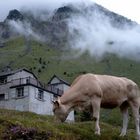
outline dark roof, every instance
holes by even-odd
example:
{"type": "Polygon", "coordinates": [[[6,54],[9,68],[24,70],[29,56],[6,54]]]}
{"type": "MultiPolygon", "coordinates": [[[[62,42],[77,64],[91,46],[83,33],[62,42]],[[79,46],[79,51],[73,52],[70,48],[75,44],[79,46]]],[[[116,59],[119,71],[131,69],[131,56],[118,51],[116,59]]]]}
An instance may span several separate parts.
{"type": "Polygon", "coordinates": [[[70,86],[70,84],[62,79],[55,75],[53,75],[53,76],[48,83],[49,84],[51,84],[51,81],[55,78],[56,78],[61,82],[59,83],[54,83],[57,84],[65,84],[69,86],[70,86]]]}
{"type": "Polygon", "coordinates": [[[37,79],[37,78],[34,73],[33,73],[25,68],[21,68],[21,69],[14,70],[12,71],[2,72],[0,73],[0,77],[5,76],[13,75],[14,74],[21,71],[25,71],[32,74],[36,79],[37,79]]]}

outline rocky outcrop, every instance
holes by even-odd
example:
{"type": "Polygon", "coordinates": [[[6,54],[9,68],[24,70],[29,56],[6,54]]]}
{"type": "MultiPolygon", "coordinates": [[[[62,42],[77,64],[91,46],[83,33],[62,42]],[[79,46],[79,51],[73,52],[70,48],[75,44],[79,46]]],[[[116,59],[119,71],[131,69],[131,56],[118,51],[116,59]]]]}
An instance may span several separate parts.
{"type": "Polygon", "coordinates": [[[96,13],[97,11],[106,16],[110,19],[111,24],[116,28],[122,28],[127,24],[131,25],[135,25],[136,23],[124,17],[110,11],[96,4],[93,4],[92,6],[77,8],[75,6],[69,5],[64,6],[59,8],[55,10],[53,16],[47,19],[48,20],[43,20],[43,21],[38,18],[35,18],[33,14],[31,12],[27,11],[19,11],[15,9],[10,11],[5,21],[0,23],[0,40],[4,40],[19,35],[19,33],[16,34],[16,29],[12,30],[11,29],[8,23],[10,21],[14,20],[15,22],[19,22],[23,24],[23,26],[25,22],[25,26],[25,27],[27,31],[29,27],[33,33],[33,34],[37,34],[43,41],[51,46],[55,47],[58,46],[65,46],[66,43],[68,46],[68,34],[69,36],[68,27],[67,20],[68,20],[74,15],[79,15],[86,16],[86,14],[90,12],[94,13],[95,12],[96,13]],[[28,28],[26,25],[30,25],[29,26],[28,28]]]}

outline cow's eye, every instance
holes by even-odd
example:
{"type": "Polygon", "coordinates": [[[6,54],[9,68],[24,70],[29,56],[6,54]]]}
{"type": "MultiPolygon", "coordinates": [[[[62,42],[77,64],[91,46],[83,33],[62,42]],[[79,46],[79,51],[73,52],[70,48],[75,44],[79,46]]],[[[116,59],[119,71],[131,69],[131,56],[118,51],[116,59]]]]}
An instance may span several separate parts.
{"type": "Polygon", "coordinates": [[[53,109],[53,112],[57,111],[55,110],[57,109],[53,109]]]}

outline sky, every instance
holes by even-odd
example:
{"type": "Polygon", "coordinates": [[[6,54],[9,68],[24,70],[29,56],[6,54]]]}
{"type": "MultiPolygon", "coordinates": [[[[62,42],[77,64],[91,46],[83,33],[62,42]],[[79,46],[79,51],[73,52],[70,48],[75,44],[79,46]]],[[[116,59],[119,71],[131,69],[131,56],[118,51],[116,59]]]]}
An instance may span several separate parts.
{"type": "Polygon", "coordinates": [[[25,7],[35,7],[33,6],[39,7],[39,5],[45,6],[44,7],[48,5],[48,4],[53,7],[54,4],[56,8],[58,6],[62,3],[67,3],[72,1],[75,2],[80,1],[84,1],[86,3],[90,2],[88,1],[93,1],[101,5],[110,10],[120,14],[129,18],[139,23],[140,23],[140,10],[139,5],[140,1],[138,0],[50,0],[52,1],[48,0],[0,0],[0,21],[4,20],[4,19],[7,15],[10,9],[15,9],[13,8],[19,9],[25,7]]]}
{"type": "Polygon", "coordinates": [[[138,0],[91,0],[105,7],[110,10],[122,15],[127,17],[139,23],[140,25],[140,6],[139,8],[140,4],[140,1],[138,0]]]}

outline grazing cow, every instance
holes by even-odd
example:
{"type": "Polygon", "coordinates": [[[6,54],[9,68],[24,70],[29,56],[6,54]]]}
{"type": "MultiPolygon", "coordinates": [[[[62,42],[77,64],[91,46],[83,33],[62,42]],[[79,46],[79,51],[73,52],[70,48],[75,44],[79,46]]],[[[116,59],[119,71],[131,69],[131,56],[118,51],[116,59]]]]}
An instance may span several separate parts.
{"type": "Polygon", "coordinates": [[[76,107],[83,107],[92,106],[93,112],[93,118],[95,122],[95,134],[101,135],[100,134],[99,120],[100,114],[100,107],[105,108],[111,109],[116,107],[120,107],[121,112],[123,116],[123,125],[122,130],[120,136],[122,136],[126,135],[127,128],[128,122],[128,107],[130,106],[132,110],[135,121],[136,129],[137,136],[140,137],[139,122],[139,115],[140,95],[140,91],[136,83],[133,82],[133,81],[123,77],[119,77],[103,75],[85,74],[86,75],[82,75],[75,79],[70,88],[59,98],[55,101],[53,102],[54,106],[53,111],[55,115],[59,120],[63,122],[66,118],[71,110],[75,108],[76,107]]]}

